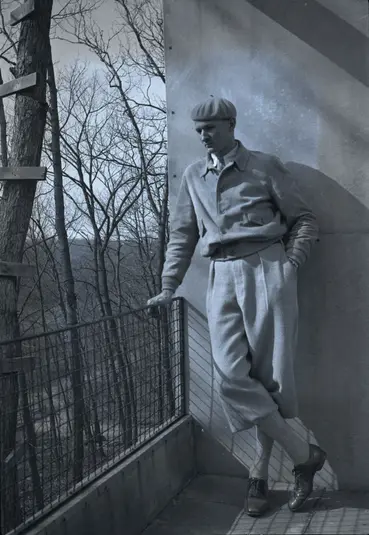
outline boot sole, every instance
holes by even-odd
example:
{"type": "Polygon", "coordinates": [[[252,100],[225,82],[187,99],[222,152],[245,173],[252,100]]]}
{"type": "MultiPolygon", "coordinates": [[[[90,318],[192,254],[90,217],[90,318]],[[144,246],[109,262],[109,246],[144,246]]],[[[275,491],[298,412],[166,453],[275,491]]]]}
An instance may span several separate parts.
{"type": "MultiPolygon", "coordinates": [[[[326,452],[321,452],[323,453],[321,462],[318,464],[313,476],[314,479],[316,473],[320,471],[323,467],[325,463],[327,456],[326,452]]],[[[292,512],[296,512],[300,510],[303,506],[308,498],[311,494],[311,492],[298,507],[293,508],[289,507],[290,511],[292,512]]]]}
{"type": "Polygon", "coordinates": [[[252,512],[248,510],[248,505],[246,500],[244,507],[244,510],[247,515],[251,517],[256,518],[263,516],[264,514],[270,510],[270,503],[268,500],[268,502],[261,511],[257,512],[252,512]]]}
{"type": "Polygon", "coordinates": [[[247,515],[252,518],[259,518],[263,516],[267,511],[267,510],[262,513],[251,513],[247,511],[246,512],[247,515]]]}
{"type": "Polygon", "coordinates": [[[269,506],[266,508],[261,512],[255,513],[257,512],[249,512],[246,508],[245,510],[246,514],[251,517],[253,518],[257,518],[261,517],[265,514],[270,510],[270,508],[269,506]]]}

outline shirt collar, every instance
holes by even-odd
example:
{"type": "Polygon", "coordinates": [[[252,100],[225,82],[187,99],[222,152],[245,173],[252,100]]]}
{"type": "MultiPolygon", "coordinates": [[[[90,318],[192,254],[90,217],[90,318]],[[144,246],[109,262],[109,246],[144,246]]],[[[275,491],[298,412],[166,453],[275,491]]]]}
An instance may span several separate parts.
{"type": "MultiPolygon", "coordinates": [[[[228,153],[224,157],[225,165],[231,164],[235,164],[240,171],[244,171],[246,169],[247,165],[250,155],[249,151],[247,150],[239,140],[236,140],[236,146],[228,153]]],[[[216,168],[210,154],[208,154],[206,158],[204,168],[204,172],[202,176],[204,178],[210,170],[214,170],[216,168]]]]}

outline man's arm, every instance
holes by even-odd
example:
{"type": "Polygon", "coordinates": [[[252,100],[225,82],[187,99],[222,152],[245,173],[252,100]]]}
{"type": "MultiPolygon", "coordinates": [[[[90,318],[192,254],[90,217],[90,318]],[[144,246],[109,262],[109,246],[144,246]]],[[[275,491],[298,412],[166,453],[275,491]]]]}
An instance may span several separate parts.
{"type": "Polygon", "coordinates": [[[197,243],[199,239],[199,232],[195,212],[188,188],[186,172],[182,179],[178,195],[173,218],[170,227],[170,237],[166,253],[166,258],[162,275],[162,289],[174,292],[181,283],[189,267],[197,243]]]}
{"type": "Polygon", "coordinates": [[[270,176],[272,189],[272,194],[273,200],[277,206],[285,220],[289,230],[287,236],[286,253],[290,260],[298,267],[304,264],[310,255],[312,247],[318,239],[319,233],[319,229],[316,218],[301,196],[296,181],[292,175],[277,157],[274,157],[270,176]]]}

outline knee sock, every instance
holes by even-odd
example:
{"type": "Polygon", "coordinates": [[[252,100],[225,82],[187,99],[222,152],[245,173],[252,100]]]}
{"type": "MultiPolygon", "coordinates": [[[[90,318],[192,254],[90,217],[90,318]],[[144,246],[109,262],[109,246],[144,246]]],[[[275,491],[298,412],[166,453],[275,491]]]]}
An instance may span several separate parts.
{"type": "Polygon", "coordinates": [[[268,475],[269,463],[273,446],[274,440],[263,432],[258,426],[255,427],[256,435],[256,455],[252,466],[249,471],[249,478],[256,478],[266,480],[268,480],[268,475]]]}
{"type": "Polygon", "coordinates": [[[309,443],[298,435],[288,424],[282,417],[278,411],[276,411],[265,418],[258,424],[261,430],[270,437],[272,438],[282,446],[291,458],[295,465],[295,466],[304,463],[309,459],[310,451],[309,443]]]}

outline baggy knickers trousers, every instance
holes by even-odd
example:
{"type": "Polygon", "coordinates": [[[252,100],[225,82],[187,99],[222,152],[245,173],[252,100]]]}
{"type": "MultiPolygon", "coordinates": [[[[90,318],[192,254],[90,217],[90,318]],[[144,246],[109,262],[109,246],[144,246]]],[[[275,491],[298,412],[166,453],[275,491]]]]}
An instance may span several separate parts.
{"type": "Polygon", "coordinates": [[[298,412],[293,365],[297,342],[298,312],[297,287],[297,272],[288,260],[282,243],[277,243],[257,253],[244,258],[222,261],[212,260],[210,266],[207,300],[207,311],[216,384],[227,420],[233,433],[248,429],[276,410],[285,418],[295,418],[298,412]]]}

